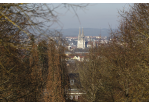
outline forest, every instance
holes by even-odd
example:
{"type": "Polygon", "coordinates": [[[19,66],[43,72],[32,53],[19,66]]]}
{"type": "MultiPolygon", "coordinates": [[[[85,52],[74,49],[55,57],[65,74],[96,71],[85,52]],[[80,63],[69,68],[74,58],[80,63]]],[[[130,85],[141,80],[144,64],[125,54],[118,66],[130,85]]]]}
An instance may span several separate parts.
{"type": "MultiPolygon", "coordinates": [[[[52,4],[37,4],[11,3],[7,4],[2,2],[0,5],[0,76],[0,102],[66,102],[65,92],[64,90],[69,88],[69,82],[67,73],[66,60],[65,62],[66,57],[65,52],[67,43],[63,39],[61,33],[57,31],[51,32],[47,35],[43,30],[48,30],[52,24],[56,21],[58,17],[53,10],[56,8],[52,8],[52,4]]],[[[79,70],[80,78],[83,89],[86,93],[84,96],[84,100],[87,102],[148,102],[149,100],[149,56],[149,18],[149,4],[141,3],[136,4],[132,5],[129,11],[122,10],[119,14],[122,19],[120,23],[117,31],[111,31],[110,35],[111,39],[109,43],[105,44],[100,44],[97,48],[93,47],[89,49],[89,53],[86,60],[77,64],[77,69],[79,70]]],[[[84,8],[89,4],[59,4],[65,6],[67,10],[67,8],[84,8]]]]}

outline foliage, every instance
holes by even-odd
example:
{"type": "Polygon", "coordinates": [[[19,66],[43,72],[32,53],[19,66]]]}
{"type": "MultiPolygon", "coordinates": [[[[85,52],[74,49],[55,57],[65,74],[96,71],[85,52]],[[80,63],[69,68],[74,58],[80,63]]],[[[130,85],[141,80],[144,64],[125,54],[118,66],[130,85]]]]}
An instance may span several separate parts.
{"type": "Polygon", "coordinates": [[[93,47],[91,50],[95,52],[89,52],[90,56],[92,55],[96,56],[94,58],[88,57],[87,64],[85,61],[83,67],[85,68],[80,69],[82,73],[80,75],[85,76],[82,81],[85,92],[86,91],[87,95],[86,95],[88,100],[85,101],[117,101],[122,102],[122,101],[127,102],[137,101],[138,102],[148,101],[149,93],[148,83],[149,79],[149,71],[148,73],[149,68],[148,61],[149,63],[148,55],[149,57],[148,42],[148,16],[149,12],[148,11],[149,5],[147,4],[134,4],[129,12],[121,12],[121,16],[123,17],[122,23],[121,21],[119,29],[117,32],[111,32],[111,38],[112,40],[107,44],[98,46],[96,51],[93,47]],[[97,88],[94,96],[95,96],[94,100],[92,100],[91,94],[94,92],[94,88],[93,90],[94,84],[97,88]],[[94,73],[96,69],[96,72],[94,76],[91,75],[94,74],[94,73]],[[93,79],[94,77],[94,81],[90,81],[93,79]],[[98,70],[99,74],[97,72],[98,70]],[[92,89],[91,91],[89,90],[92,89]]]}
{"type": "MultiPolygon", "coordinates": [[[[35,102],[40,101],[65,101],[64,92],[65,87],[66,89],[66,84],[65,77],[67,73],[66,66],[64,59],[65,59],[64,50],[64,46],[65,44],[60,34],[50,32],[49,34],[44,34],[50,30],[46,30],[55,22],[58,22],[57,15],[55,12],[55,7],[51,4],[33,4],[15,3],[11,3],[7,4],[3,2],[0,6],[0,49],[1,47],[0,56],[0,71],[1,75],[0,80],[1,81],[0,86],[0,91],[1,95],[0,97],[0,101],[29,101],[35,102]],[[56,36],[59,39],[57,44],[57,40],[53,40],[56,36]],[[47,97],[44,92],[46,91],[50,96],[47,97]],[[53,93],[52,91],[48,89],[52,89],[53,93]]],[[[73,8],[73,5],[69,4],[69,9],[70,8],[73,8]]],[[[60,4],[67,6],[68,4],[60,4]]],[[[85,7],[81,5],[78,7],[85,7]]]]}

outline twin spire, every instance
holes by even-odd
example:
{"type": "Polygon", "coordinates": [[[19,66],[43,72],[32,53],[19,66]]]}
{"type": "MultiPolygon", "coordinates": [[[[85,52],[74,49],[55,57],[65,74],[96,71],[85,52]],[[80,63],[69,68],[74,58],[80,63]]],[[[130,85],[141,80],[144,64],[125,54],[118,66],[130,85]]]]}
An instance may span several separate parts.
{"type": "Polygon", "coordinates": [[[81,35],[81,30],[79,26],[79,33],[78,37],[77,48],[83,48],[84,50],[85,46],[85,40],[83,28],[82,26],[82,33],[81,35]]]}
{"type": "Polygon", "coordinates": [[[79,29],[79,36],[84,36],[83,26],[82,29],[82,35],[81,33],[80,26],[79,29]]]}

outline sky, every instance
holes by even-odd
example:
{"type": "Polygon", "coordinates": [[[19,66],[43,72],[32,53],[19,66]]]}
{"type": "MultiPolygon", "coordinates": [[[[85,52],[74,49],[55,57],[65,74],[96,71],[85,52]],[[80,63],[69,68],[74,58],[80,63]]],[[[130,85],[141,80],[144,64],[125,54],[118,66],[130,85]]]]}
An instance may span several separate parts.
{"type": "MultiPolygon", "coordinates": [[[[134,5],[131,3],[132,4],[128,3],[92,3],[84,9],[75,9],[78,16],[78,18],[75,14],[75,13],[72,8],[69,8],[69,10],[63,6],[60,7],[55,10],[58,14],[59,24],[56,24],[51,27],[56,28],[61,28],[65,29],[70,28],[77,28],[81,27],[86,28],[100,28],[98,29],[106,28],[110,28],[117,29],[118,25],[119,27],[120,16],[118,12],[119,11],[125,9],[123,10],[128,10],[130,6],[128,5],[134,5]],[[79,21],[80,19],[80,23],[79,21]]],[[[59,4],[54,4],[55,6],[59,4]]]]}

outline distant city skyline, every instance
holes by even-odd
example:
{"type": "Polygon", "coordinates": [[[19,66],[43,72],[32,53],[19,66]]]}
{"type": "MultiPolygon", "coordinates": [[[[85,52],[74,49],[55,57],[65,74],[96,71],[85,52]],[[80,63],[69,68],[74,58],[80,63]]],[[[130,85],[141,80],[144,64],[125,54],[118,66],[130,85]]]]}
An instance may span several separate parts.
{"type": "MultiPolygon", "coordinates": [[[[124,10],[128,10],[129,9],[129,5],[132,5],[132,3],[91,3],[84,11],[80,9],[77,9],[76,12],[79,18],[79,20],[78,19],[73,10],[70,7],[70,10],[65,9],[67,8],[61,7],[56,9],[56,12],[60,14],[58,16],[59,22],[59,24],[55,24],[50,28],[55,28],[59,29],[61,28],[65,29],[72,28],[77,28],[81,27],[86,28],[100,28],[98,29],[106,28],[110,28],[117,29],[119,24],[120,19],[118,11],[123,10],[124,7],[124,10]],[[79,21],[80,20],[80,23],[79,21]]],[[[59,4],[54,4],[55,6],[59,4]]]]}

